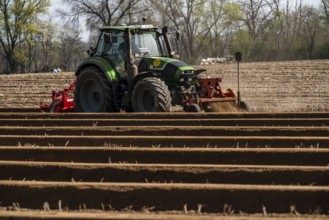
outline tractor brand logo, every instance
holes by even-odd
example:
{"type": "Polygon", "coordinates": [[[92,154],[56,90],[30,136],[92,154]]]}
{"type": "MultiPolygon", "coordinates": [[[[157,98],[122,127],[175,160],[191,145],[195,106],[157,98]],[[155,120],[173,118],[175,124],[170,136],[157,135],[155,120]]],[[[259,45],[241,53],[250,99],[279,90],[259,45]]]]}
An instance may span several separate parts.
{"type": "Polygon", "coordinates": [[[161,64],[161,60],[159,59],[155,59],[153,62],[154,67],[159,67],[161,64]]]}

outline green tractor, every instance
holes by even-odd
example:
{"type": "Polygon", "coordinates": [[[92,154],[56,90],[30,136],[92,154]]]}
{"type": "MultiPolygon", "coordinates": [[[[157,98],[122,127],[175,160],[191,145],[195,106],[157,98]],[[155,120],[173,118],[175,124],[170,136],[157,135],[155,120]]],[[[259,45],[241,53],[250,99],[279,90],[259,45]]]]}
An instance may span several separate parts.
{"type": "Polygon", "coordinates": [[[168,28],[164,26],[161,31],[152,25],[147,25],[146,24],[133,26],[116,26],[104,27],[100,29],[101,31],[97,47],[88,52],[90,56],[81,63],[76,72],[76,81],[74,93],[75,110],[79,112],[116,112],[120,111],[133,112],[167,112],[171,111],[171,107],[177,105],[183,106],[184,111],[200,112],[201,111],[212,111],[212,103],[233,103],[232,106],[236,107],[240,104],[232,90],[224,92],[220,88],[219,83],[222,79],[207,79],[199,80],[198,74],[205,70],[196,70],[191,66],[181,61],[173,58],[178,57],[172,49],[171,44],[169,39],[168,28]]]}

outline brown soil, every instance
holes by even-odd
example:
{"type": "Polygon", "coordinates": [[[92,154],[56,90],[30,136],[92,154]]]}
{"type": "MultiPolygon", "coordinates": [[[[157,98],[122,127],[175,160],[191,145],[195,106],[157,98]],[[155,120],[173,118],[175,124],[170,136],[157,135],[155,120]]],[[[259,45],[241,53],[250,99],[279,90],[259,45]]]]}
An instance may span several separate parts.
{"type": "Polygon", "coordinates": [[[134,164],[138,163],[149,164],[220,164],[253,165],[289,165],[312,166],[328,166],[329,149],[309,148],[277,148],[216,148],[147,148],[125,147],[94,147],[96,146],[59,147],[15,146],[10,147],[0,147],[0,159],[10,161],[38,161],[61,162],[100,163],[121,163],[134,164]]]}
{"type": "Polygon", "coordinates": [[[75,180],[81,182],[97,182],[101,180],[104,182],[127,182],[143,183],[147,182],[154,183],[206,183],[221,184],[225,183],[230,184],[246,184],[269,185],[273,184],[280,185],[308,185],[325,186],[329,185],[329,167],[314,167],[260,165],[229,165],[197,164],[193,165],[189,164],[114,164],[111,163],[107,164],[72,163],[44,162],[15,162],[0,161],[0,167],[2,171],[1,179],[21,180],[52,181],[66,181],[75,180]]]}
{"type": "MultiPolygon", "coordinates": [[[[39,112],[39,102],[50,103],[51,91],[66,88],[74,79],[74,73],[50,74],[28,74],[0,75],[0,93],[0,126],[0,219],[183,219],[211,219],[215,218],[234,219],[328,219],[329,209],[328,199],[329,195],[329,101],[328,60],[258,63],[241,63],[241,72],[240,88],[242,99],[248,101],[253,113],[214,113],[200,114],[176,112],[164,114],[149,113],[131,114],[82,114],[78,113],[48,114],[39,112]]],[[[206,67],[210,76],[223,78],[222,88],[237,91],[236,64],[206,67]]],[[[213,109],[232,112],[231,106],[214,106],[213,109]]]]}
{"type": "MultiPolygon", "coordinates": [[[[181,210],[186,203],[190,207],[197,207],[198,204],[204,204],[203,212],[222,212],[225,204],[231,204],[235,209],[250,213],[255,213],[259,212],[263,206],[275,213],[288,213],[290,205],[295,205],[300,212],[307,213],[315,204],[324,209],[328,209],[327,199],[329,195],[329,187],[309,186],[254,185],[216,184],[201,184],[149,183],[89,183],[73,182],[11,181],[0,181],[0,189],[3,201],[19,201],[20,206],[33,209],[41,207],[45,201],[54,209],[58,209],[58,203],[61,199],[63,207],[75,210],[83,209],[83,206],[90,209],[99,209],[102,204],[116,210],[123,210],[130,206],[135,210],[140,210],[144,207],[155,207],[156,211],[177,210],[181,210]]],[[[4,202],[3,205],[10,205],[11,203],[4,202]]]]}
{"type": "Polygon", "coordinates": [[[298,214],[327,214],[329,209],[327,199],[329,195],[329,162],[328,113],[290,114],[286,113],[258,114],[200,114],[199,120],[196,114],[171,113],[167,114],[118,114],[118,119],[112,114],[56,114],[34,113],[0,113],[0,142],[0,184],[1,206],[7,209],[42,209],[61,210],[135,211],[148,210],[152,213],[161,212],[178,212],[211,213],[228,215],[240,213],[258,213],[266,216],[273,213],[298,214]]]}

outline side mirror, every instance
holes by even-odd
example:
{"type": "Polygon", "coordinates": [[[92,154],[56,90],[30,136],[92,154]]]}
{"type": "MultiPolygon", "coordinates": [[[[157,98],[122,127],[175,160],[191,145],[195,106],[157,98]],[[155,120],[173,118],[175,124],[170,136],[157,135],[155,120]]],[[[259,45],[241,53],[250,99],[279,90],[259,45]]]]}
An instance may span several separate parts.
{"type": "Polygon", "coordinates": [[[176,31],[176,39],[177,41],[180,40],[180,32],[178,31],[176,31]]]}
{"type": "Polygon", "coordinates": [[[164,26],[162,29],[162,34],[167,34],[168,32],[168,26],[164,26]]]}
{"type": "Polygon", "coordinates": [[[235,59],[238,63],[239,62],[242,60],[242,56],[241,52],[236,52],[235,55],[235,59]]]}
{"type": "Polygon", "coordinates": [[[104,36],[104,42],[107,43],[112,43],[112,37],[110,33],[105,33],[104,36]]]}
{"type": "Polygon", "coordinates": [[[94,56],[96,48],[89,47],[91,48],[88,50],[87,51],[88,55],[90,56],[94,56]]]}

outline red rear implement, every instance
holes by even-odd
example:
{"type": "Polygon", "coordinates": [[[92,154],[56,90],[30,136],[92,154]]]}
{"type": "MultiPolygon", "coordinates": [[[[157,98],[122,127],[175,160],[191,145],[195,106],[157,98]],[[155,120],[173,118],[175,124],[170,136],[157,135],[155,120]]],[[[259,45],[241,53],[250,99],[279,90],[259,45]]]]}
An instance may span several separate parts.
{"type": "Polygon", "coordinates": [[[68,88],[64,88],[64,90],[56,91],[52,90],[52,102],[50,105],[45,103],[40,103],[40,105],[41,111],[48,112],[70,112],[75,111],[74,92],[76,80],[75,79],[68,88]]]}

